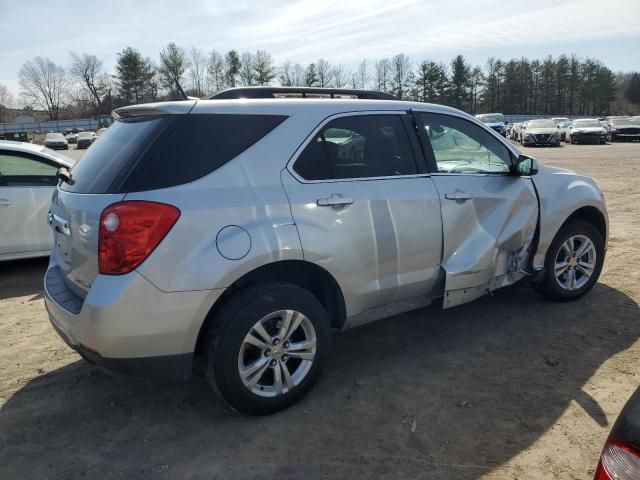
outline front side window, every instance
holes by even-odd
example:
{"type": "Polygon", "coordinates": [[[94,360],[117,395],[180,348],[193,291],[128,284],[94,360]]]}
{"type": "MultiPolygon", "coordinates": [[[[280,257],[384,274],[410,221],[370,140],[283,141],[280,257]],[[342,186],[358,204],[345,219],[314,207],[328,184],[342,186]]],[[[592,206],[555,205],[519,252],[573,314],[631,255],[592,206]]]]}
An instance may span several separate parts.
{"type": "Polygon", "coordinates": [[[0,151],[0,186],[55,186],[57,183],[57,173],[58,167],[30,155],[18,152],[4,151],[0,151]]]}
{"type": "Polygon", "coordinates": [[[504,145],[489,132],[473,123],[461,118],[449,115],[429,113],[420,113],[421,118],[428,136],[438,168],[439,173],[474,173],[483,174],[490,173],[501,174],[508,173],[511,162],[510,152],[504,145]]]}
{"type": "Polygon", "coordinates": [[[381,177],[418,174],[418,172],[407,134],[400,115],[359,115],[339,118],[329,122],[316,134],[297,159],[293,167],[297,174],[307,180],[320,180],[381,177]]]}

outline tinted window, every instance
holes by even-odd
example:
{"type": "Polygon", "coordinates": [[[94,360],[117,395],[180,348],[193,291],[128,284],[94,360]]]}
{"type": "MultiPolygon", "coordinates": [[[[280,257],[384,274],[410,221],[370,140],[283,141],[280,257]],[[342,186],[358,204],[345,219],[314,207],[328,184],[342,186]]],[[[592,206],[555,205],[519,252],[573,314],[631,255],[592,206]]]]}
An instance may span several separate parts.
{"type": "Polygon", "coordinates": [[[58,166],[31,155],[16,152],[4,151],[0,151],[0,186],[54,186],[58,183],[56,175],[58,166]]]}
{"type": "MultiPolygon", "coordinates": [[[[277,115],[200,114],[185,115],[165,139],[158,141],[158,147],[148,153],[144,162],[144,168],[132,178],[130,190],[135,191],[164,188],[190,182],[209,174],[234,158],[254,144],[288,117],[277,115]]],[[[98,143],[102,141],[102,136],[98,143]]]]}
{"type": "Polygon", "coordinates": [[[303,179],[314,180],[379,177],[417,174],[417,168],[400,115],[363,115],[344,117],[330,121],[317,133],[295,162],[294,169],[303,179]]]}
{"type": "Polygon", "coordinates": [[[170,121],[168,117],[154,117],[147,117],[134,120],[119,120],[113,123],[106,134],[100,137],[99,141],[95,142],[83,157],[71,170],[75,181],[73,185],[66,183],[61,183],[61,189],[68,191],[80,193],[111,193],[112,186],[129,170],[136,159],[149,145],[155,134],[170,121]]]}
{"type": "Polygon", "coordinates": [[[489,132],[473,123],[458,117],[440,114],[420,113],[421,117],[427,131],[439,172],[456,173],[508,173],[511,161],[509,150],[489,132]]]}
{"type": "Polygon", "coordinates": [[[285,116],[255,115],[192,114],[188,115],[146,117],[133,120],[118,120],[97,140],[73,169],[75,185],[61,184],[64,190],[82,193],[122,193],[171,187],[195,180],[215,170],[255,143],[286,118],[285,116]]]}

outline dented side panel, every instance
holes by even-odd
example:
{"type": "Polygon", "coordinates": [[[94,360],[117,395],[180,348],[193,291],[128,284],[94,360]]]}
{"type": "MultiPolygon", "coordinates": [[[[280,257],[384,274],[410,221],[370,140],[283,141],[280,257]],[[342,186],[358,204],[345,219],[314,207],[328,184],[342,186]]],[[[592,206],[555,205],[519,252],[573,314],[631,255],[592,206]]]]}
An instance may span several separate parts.
{"type": "Polygon", "coordinates": [[[443,254],[442,267],[445,272],[445,291],[443,307],[447,308],[476,299],[492,290],[511,284],[524,276],[523,269],[535,234],[538,218],[538,201],[535,189],[530,178],[501,175],[454,174],[450,175],[433,175],[433,179],[441,199],[443,227],[443,254]],[[469,197],[457,199],[451,197],[469,197]]]}

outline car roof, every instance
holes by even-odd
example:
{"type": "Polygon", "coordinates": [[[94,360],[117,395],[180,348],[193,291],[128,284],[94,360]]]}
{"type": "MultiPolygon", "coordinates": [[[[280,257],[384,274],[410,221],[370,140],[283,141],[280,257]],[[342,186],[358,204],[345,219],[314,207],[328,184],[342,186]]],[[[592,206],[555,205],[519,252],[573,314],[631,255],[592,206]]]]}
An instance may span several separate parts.
{"type": "Polygon", "coordinates": [[[311,111],[329,116],[341,113],[364,111],[406,111],[411,109],[431,111],[441,113],[453,113],[471,118],[472,116],[454,108],[441,105],[418,102],[412,102],[397,100],[379,100],[323,98],[276,98],[272,99],[191,100],[135,105],[119,108],[114,111],[116,117],[130,117],[154,114],[218,113],[235,113],[285,115],[290,116],[307,113],[311,111]]]}
{"type": "Polygon", "coordinates": [[[71,158],[63,155],[50,149],[44,147],[40,145],[24,142],[9,141],[5,140],[0,140],[0,150],[8,150],[26,153],[34,154],[55,162],[62,166],[69,167],[73,166],[76,162],[71,158]]]}

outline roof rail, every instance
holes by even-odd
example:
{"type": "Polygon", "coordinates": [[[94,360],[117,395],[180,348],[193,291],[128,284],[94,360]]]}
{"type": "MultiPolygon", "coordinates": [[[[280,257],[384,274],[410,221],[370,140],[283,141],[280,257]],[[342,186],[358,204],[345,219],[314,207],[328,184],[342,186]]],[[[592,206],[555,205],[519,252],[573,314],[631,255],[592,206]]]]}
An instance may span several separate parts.
{"type": "Polygon", "coordinates": [[[379,91],[355,89],[327,88],[305,87],[237,87],[220,91],[204,98],[216,100],[229,99],[243,99],[288,98],[352,98],[372,100],[400,100],[393,95],[379,91]]]}

